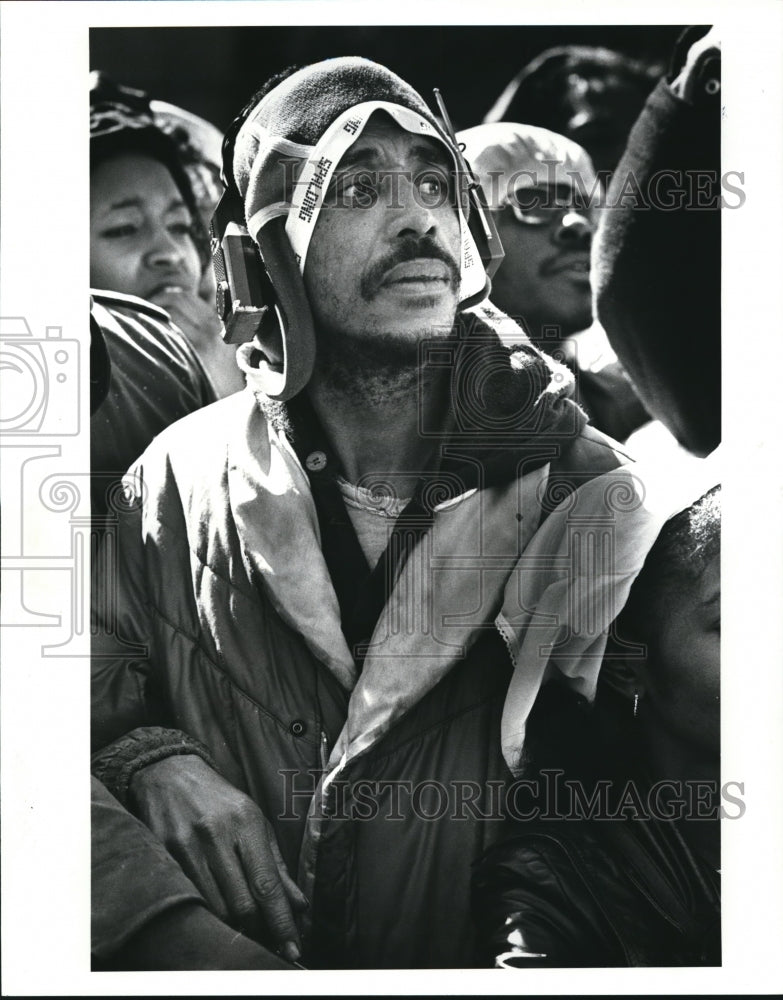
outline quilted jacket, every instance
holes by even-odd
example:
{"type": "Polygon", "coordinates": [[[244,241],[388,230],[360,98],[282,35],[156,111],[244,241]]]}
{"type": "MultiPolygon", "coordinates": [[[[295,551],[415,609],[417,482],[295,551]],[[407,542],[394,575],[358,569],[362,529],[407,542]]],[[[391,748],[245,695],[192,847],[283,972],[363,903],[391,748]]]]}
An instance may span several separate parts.
{"type": "Polygon", "coordinates": [[[510,960],[512,967],[704,966],[720,964],[720,877],[690,851],[674,821],[632,818],[621,821],[539,822],[491,849],[476,867],[474,887],[475,916],[480,932],[486,965],[502,954],[512,957],[515,944],[523,940],[527,956],[510,960]]]}
{"type": "MultiPolygon", "coordinates": [[[[557,391],[532,451],[506,444],[508,475],[486,475],[477,485],[433,505],[430,526],[392,581],[360,670],[343,633],[338,602],[322,552],[318,519],[305,466],[286,437],[262,411],[250,389],[190,415],[161,434],[141,457],[129,486],[128,508],[106,545],[117,558],[116,589],[106,588],[100,632],[94,641],[93,738],[98,757],[111,757],[113,742],[139,727],[164,725],[203,741],[222,775],[257,802],[275,829],[284,859],[312,904],[304,960],[311,967],[443,967],[470,964],[474,941],[469,909],[470,863],[495,840],[499,828],[498,791],[512,778],[500,748],[500,718],[514,663],[495,621],[504,605],[517,599],[512,570],[546,510],[545,486],[569,489],[626,461],[610,440],[588,426],[576,407],[557,391]]],[[[108,955],[150,916],[150,906],[135,917],[126,904],[134,889],[123,880],[123,838],[108,844],[97,827],[98,854],[118,860],[102,866],[100,919],[93,926],[94,953],[108,955]]],[[[160,910],[167,906],[169,885],[156,858],[160,910]]],[[[182,874],[172,860],[171,898],[182,898],[182,874]]],[[[476,465],[468,446],[467,466],[476,465]]]]}

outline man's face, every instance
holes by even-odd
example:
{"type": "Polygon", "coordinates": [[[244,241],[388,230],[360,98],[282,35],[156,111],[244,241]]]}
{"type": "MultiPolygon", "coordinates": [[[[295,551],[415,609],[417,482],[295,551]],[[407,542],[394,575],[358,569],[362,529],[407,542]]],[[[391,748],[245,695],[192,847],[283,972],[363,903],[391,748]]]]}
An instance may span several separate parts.
{"type": "Polygon", "coordinates": [[[590,325],[592,318],[592,301],[590,283],[590,249],[594,228],[590,211],[575,200],[572,189],[561,186],[545,186],[521,191],[516,194],[516,208],[508,205],[493,214],[505,253],[504,259],[493,280],[491,298],[494,304],[514,318],[521,318],[533,337],[538,339],[542,326],[558,326],[561,335],[566,336],[590,325]]]}
{"type": "Polygon", "coordinates": [[[338,165],[321,209],[307,252],[304,280],[319,336],[350,346],[351,340],[365,351],[374,344],[397,350],[416,346],[421,339],[448,334],[453,326],[459,294],[460,227],[452,193],[454,168],[446,148],[436,141],[406,132],[384,115],[375,115],[338,165]]]}
{"type": "Polygon", "coordinates": [[[91,176],[90,237],[90,282],[93,287],[134,295],[153,301],[157,295],[171,288],[186,292],[196,292],[201,278],[201,264],[192,236],[192,219],[177,186],[165,166],[148,155],[122,154],[97,165],[91,176]]]}
{"type": "Polygon", "coordinates": [[[690,747],[701,753],[714,754],[719,753],[720,708],[720,558],[717,554],[708,564],[699,579],[685,581],[677,586],[675,596],[666,600],[666,610],[650,643],[647,668],[646,710],[685,746],[690,747]]]}

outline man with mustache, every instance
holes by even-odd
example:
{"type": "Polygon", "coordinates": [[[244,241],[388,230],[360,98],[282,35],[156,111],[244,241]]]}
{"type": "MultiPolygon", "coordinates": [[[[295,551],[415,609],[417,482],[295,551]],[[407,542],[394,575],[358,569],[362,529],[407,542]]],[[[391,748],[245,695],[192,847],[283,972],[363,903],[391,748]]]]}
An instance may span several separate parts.
{"type": "Polygon", "coordinates": [[[550,509],[580,483],[627,461],[569,399],[569,373],[524,340],[512,351],[498,337],[495,311],[481,304],[490,284],[482,262],[482,225],[465,198],[471,180],[450,137],[419,95],[385,67],[353,57],[306,66],[261,91],[229,134],[226,173],[231,222],[216,212],[217,243],[237,232],[265,262],[256,279],[271,285],[277,306],[253,306],[227,295],[226,328],[237,329],[251,316],[255,335],[237,352],[249,388],[168,429],[142,456],[129,483],[128,514],[119,518],[116,616],[99,624],[93,683],[93,773],[99,780],[94,819],[93,956],[97,968],[279,968],[303,961],[312,968],[470,966],[474,940],[469,913],[470,864],[497,836],[503,791],[513,778],[500,743],[500,718],[512,670],[519,556],[550,509]]]}
{"type": "Polygon", "coordinates": [[[576,397],[596,426],[621,442],[650,419],[601,328],[594,325],[590,270],[591,245],[596,226],[601,187],[588,154],[576,142],[542,127],[500,121],[464,130],[457,137],[465,147],[465,155],[481,181],[506,254],[493,282],[492,302],[522,325],[539,348],[567,364],[577,377],[576,397]]]}

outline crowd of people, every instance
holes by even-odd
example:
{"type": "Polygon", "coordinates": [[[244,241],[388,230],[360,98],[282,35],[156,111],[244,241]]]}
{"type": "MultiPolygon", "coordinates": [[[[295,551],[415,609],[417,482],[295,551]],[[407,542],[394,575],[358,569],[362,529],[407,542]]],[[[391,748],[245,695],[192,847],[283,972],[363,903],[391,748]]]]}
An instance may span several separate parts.
{"type": "Polygon", "coordinates": [[[588,47],[553,48],[519,71],[482,121],[460,131],[392,70],[357,55],[293,68],[264,82],[227,132],[98,72],[91,77],[91,444],[93,521],[104,546],[93,563],[93,969],[100,970],[720,965],[720,813],[732,800],[720,783],[720,489],[714,454],[720,440],[719,44],[711,31],[685,33],[667,69],[588,47]],[[713,176],[708,213],[624,197],[663,174],[713,176]]]}

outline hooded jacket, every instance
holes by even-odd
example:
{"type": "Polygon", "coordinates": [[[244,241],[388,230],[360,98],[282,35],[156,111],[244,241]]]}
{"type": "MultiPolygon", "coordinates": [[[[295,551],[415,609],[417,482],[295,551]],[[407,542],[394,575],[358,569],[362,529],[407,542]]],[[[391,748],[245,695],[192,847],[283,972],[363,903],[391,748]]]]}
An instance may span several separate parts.
{"type": "MultiPolygon", "coordinates": [[[[514,568],[541,521],[566,493],[626,460],[567,397],[567,376],[527,346],[511,352],[501,346],[483,315],[455,355],[456,397],[467,398],[465,368],[481,382],[480,357],[496,375],[493,401],[481,416],[467,405],[441,445],[440,478],[425,484],[420,506],[399,530],[413,539],[406,554],[359,588],[381,592],[380,613],[358,656],[346,640],[345,619],[323,551],[322,527],[301,441],[261,408],[250,388],[190,416],[161,433],[141,458],[129,483],[128,508],[108,542],[118,558],[116,604],[102,606],[93,680],[95,773],[109,784],[127,766],[129,744],[148,726],[173,727],[200,741],[223,776],[253,799],[272,823],[286,864],[313,905],[304,961],[312,967],[437,967],[469,964],[474,941],[469,912],[470,863],[494,840],[502,813],[497,794],[513,778],[500,747],[501,714],[514,663],[500,623],[519,614],[514,568]]],[[[133,888],[123,883],[120,862],[127,845],[105,842],[97,828],[104,883],[93,888],[103,901],[92,933],[95,954],[109,955],[150,917],[149,899],[143,914],[128,913],[133,888]],[[106,853],[119,861],[113,873],[106,853]]],[[[171,900],[182,899],[182,874],[172,860],[171,900]]],[[[168,881],[160,875],[158,913],[167,906],[168,881]]]]}

